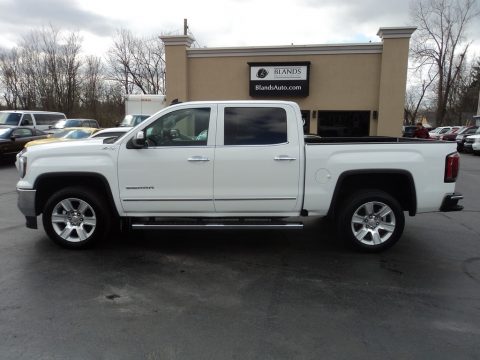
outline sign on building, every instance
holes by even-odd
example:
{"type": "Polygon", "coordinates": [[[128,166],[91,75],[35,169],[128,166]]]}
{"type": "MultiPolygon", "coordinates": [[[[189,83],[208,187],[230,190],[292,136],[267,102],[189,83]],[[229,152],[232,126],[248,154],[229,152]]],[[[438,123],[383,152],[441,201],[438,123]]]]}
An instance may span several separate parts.
{"type": "Polygon", "coordinates": [[[250,68],[249,95],[253,97],[258,96],[262,97],[267,96],[296,96],[305,97],[309,95],[309,78],[310,62],[289,62],[267,63],[261,63],[249,62],[250,68]]]}

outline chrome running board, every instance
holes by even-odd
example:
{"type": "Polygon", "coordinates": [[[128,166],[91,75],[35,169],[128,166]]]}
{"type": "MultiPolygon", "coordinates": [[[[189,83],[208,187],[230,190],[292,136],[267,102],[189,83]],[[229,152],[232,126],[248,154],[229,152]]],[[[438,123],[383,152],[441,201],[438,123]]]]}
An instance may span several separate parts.
{"type": "Polygon", "coordinates": [[[303,229],[304,225],[301,223],[277,223],[253,224],[249,223],[243,224],[238,223],[236,224],[210,223],[195,223],[185,224],[177,223],[179,224],[171,223],[132,223],[130,227],[134,230],[157,230],[161,229],[176,230],[250,230],[273,229],[287,229],[294,230],[303,229]]]}

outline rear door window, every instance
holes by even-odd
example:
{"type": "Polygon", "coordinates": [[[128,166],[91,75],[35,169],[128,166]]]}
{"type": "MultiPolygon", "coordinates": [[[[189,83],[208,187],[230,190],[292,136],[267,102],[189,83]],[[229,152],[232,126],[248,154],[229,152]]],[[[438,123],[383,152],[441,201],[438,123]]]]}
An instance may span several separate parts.
{"type": "Polygon", "coordinates": [[[28,126],[33,125],[33,120],[31,115],[29,114],[24,114],[22,120],[21,125],[24,126],[28,126]]]}
{"type": "Polygon", "coordinates": [[[35,120],[37,125],[53,125],[59,120],[65,119],[65,117],[61,114],[34,114],[35,120]]]}
{"type": "Polygon", "coordinates": [[[224,145],[260,145],[279,144],[287,142],[287,115],[285,110],[281,108],[259,107],[226,107],[224,114],[224,145]]]}

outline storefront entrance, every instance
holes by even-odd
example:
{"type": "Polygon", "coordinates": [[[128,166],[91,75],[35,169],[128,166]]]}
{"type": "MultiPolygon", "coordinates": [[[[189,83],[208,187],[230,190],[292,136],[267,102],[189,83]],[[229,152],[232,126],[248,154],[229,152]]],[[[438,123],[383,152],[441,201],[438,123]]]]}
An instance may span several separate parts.
{"type": "Polygon", "coordinates": [[[370,118],[370,111],[324,111],[318,110],[318,121],[317,134],[324,137],[354,137],[369,136],[370,118]]]}

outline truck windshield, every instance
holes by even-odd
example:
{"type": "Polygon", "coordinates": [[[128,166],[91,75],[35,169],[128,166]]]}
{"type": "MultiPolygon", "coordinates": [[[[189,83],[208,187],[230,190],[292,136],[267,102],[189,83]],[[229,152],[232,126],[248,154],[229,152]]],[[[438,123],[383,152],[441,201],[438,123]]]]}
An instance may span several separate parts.
{"type": "Polygon", "coordinates": [[[21,117],[21,114],[19,113],[0,113],[0,124],[5,125],[18,125],[21,117]]]}
{"type": "Polygon", "coordinates": [[[124,119],[122,121],[119,126],[124,127],[133,127],[139,124],[143,121],[149,117],[149,115],[126,115],[124,119]]]}

